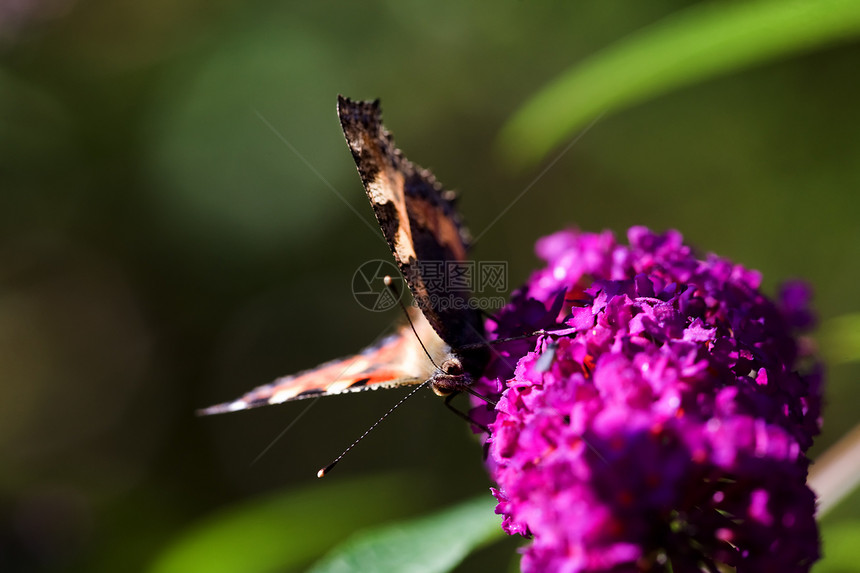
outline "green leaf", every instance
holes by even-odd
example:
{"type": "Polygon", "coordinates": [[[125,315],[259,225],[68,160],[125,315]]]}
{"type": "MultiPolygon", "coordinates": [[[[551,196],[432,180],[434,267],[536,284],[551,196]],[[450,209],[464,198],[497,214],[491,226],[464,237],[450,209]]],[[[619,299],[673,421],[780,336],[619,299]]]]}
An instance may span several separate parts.
{"type": "Polygon", "coordinates": [[[333,551],[330,555],[310,570],[314,573],[332,573],[373,571],[421,573],[435,573],[449,571],[466,557],[474,549],[504,535],[498,517],[492,512],[495,502],[488,494],[434,515],[398,525],[388,526],[359,535],[333,551]]]}
{"type": "Polygon", "coordinates": [[[857,570],[857,565],[860,558],[860,547],[857,542],[860,537],[860,520],[854,519],[841,521],[823,526],[821,531],[822,537],[824,558],[813,567],[813,573],[845,573],[857,570]]]}
{"type": "Polygon", "coordinates": [[[340,480],[266,497],[224,509],[204,519],[190,529],[162,553],[150,569],[150,573],[186,573],[190,571],[205,571],[209,573],[248,573],[281,571],[308,563],[360,527],[400,518],[413,512],[421,500],[415,496],[415,481],[401,476],[383,476],[346,481],[340,480]]]}
{"type": "Polygon", "coordinates": [[[831,319],[822,325],[820,334],[821,348],[829,363],[845,363],[860,361],[860,312],[831,319]]]}
{"type": "Polygon", "coordinates": [[[568,70],[528,101],[504,127],[499,140],[500,151],[512,167],[523,167],[535,163],[587,122],[604,113],[619,110],[676,88],[754,65],[856,36],[860,33],[860,2],[852,0],[758,0],[699,4],[669,17],[621,41],[568,70]]]}

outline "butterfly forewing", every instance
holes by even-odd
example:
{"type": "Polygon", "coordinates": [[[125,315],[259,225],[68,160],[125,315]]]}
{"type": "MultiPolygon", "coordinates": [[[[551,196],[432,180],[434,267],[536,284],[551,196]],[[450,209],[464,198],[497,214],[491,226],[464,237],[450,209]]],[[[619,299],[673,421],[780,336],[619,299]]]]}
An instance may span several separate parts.
{"type": "Polygon", "coordinates": [[[466,261],[469,237],[454,207],[452,192],[445,191],[430,172],[408,161],[395,146],[391,134],[382,126],[379,102],[355,102],[343,97],[338,97],[338,112],[344,133],[378,222],[417,304],[439,336],[453,348],[483,342],[483,327],[480,317],[471,304],[472,295],[467,288],[451,289],[445,279],[454,264],[466,261]],[[430,270],[442,276],[427,277],[430,270]]]}
{"type": "MultiPolygon", "coordinates": [[[[328,362],[315,368],[296,374],[279,378],[270,383],[257,387],[236,400],[220,404],[201,410],[200,414],[206,415],[247,409],[314,397],[383,388],[391,388],[424,382],[435,369],[408,325],[398,332],[367,348],[357,355],[328,362]]],[[[447,353],[447,347],[418,313],[413,313],[412,321],[424,344],[435,360],[439,360],[447,353]]]]}

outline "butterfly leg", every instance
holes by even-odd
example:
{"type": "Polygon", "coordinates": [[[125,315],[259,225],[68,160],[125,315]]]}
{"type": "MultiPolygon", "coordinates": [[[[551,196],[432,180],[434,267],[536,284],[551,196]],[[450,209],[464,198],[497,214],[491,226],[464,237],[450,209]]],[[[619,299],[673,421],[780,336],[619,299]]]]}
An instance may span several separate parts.
{"type": "Polygon", "coordinates": [[[489,434],[491,433],[488,427],[474,420],[472,417],[458,409],[451,404],[452,399],[460,392],[454,392],[445,396],[444,402],[445,406],[459,417],[489,434]]]}

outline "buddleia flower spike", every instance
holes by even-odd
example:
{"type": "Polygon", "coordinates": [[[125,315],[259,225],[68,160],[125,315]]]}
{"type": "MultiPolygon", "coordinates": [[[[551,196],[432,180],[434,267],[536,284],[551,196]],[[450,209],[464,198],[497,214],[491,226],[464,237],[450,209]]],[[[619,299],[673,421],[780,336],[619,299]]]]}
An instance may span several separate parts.
{"type": "Polygon", "coordinates": [[[805,485],[809,463],[806,453],[820,427],[821,381],[816,362],[802,353],[797,334],[811,324],[808,289],[798,283],[788,285],[777,303],[760,292],[760,274],[712,254],[699,260],[675,230],[660,234],[636,226],[628,232],[629,245],[619,244],[611,233],[592,234],[566,230],[538,241],[537,253],[547,262],[487,326],[499,338],[554,323],[560,334],[500,347],[475,389],[500,399],[495,410],[476,402],[472,415],[490,427],[487,461],[505,531],[531,537],[521,565],[525,572],[670,571],[807,571],[820,553],[813,492],[805,485]]]}

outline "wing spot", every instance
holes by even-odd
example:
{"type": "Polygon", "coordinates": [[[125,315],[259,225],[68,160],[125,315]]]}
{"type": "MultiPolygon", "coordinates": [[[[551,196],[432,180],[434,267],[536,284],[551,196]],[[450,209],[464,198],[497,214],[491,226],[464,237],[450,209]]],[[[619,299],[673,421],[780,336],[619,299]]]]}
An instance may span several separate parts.
{"type": "Polygon", "coordinates": [[[325,390],[319,389],[308,389],[297,394],[294,398],[295,399],[309,397],[311,396],[325,394],[325,390]]]}
{"type": "Polygon", "coordinates": [[[349,389],[357,389],[364,386],[368,383],[369,383],[371,379],[370,377],[366,377],[358,380],[349,385],[349,389]]]}

